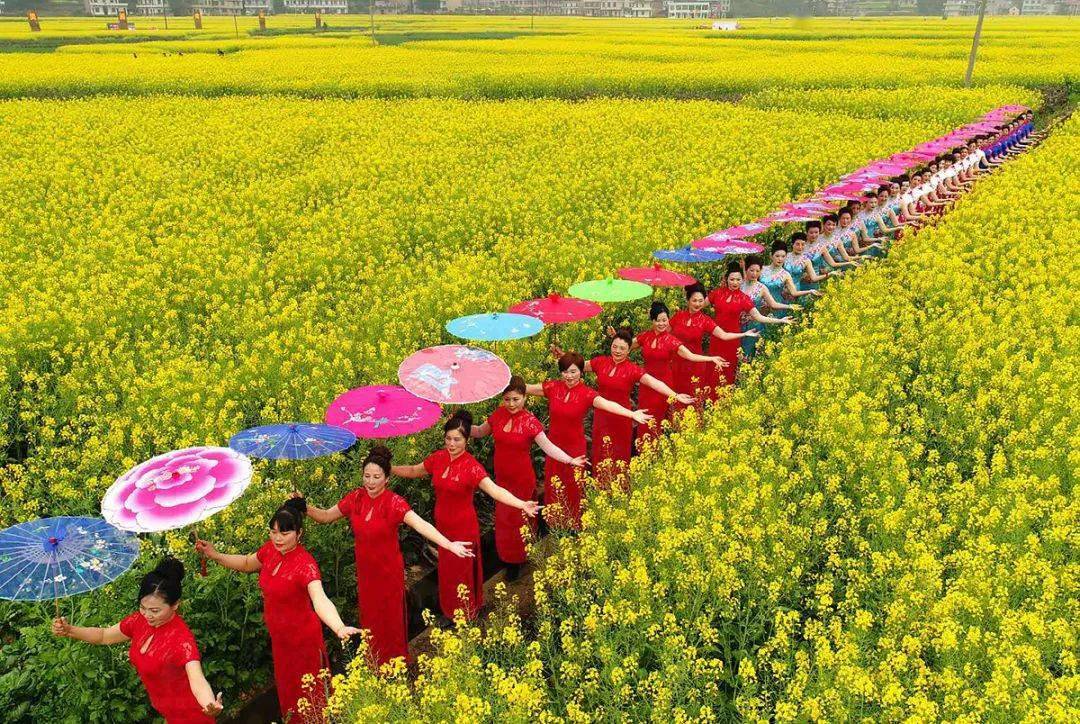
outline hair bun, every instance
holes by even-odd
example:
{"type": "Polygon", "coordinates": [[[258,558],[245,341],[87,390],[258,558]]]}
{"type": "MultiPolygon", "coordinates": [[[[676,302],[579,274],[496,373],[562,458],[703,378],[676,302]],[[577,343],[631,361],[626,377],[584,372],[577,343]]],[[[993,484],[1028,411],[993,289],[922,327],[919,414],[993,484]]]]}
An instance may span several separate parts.
{"type": "Polygon", "coordinates": [[[462,408],[453,413],[450,419],[453,420],[457,419],[470,426],[473,424],[473,415],[469,410],[462,408]]]}
{"type": "Polygon", "coordinates": [[[179,583],[184,579],[185,570],[181,561],[172,556],[165,556],[152,571],[163,578],[179,583]]]}
{"type": "Polygon", "coordinates": [[[377,444],[368,451],[367,457],[367,461],[377,461],[389,463],[392,459],[392,451],[386,446],[382,444],[377,444]]]}
{"type": "Polygon", "coordinates": [[[288,510],[298,515],[301,520],[306,513],[307,509],[306,499],[303,497],[298,497],[296,498],[290,498],[282,504],[281,508],[288,510]]]}

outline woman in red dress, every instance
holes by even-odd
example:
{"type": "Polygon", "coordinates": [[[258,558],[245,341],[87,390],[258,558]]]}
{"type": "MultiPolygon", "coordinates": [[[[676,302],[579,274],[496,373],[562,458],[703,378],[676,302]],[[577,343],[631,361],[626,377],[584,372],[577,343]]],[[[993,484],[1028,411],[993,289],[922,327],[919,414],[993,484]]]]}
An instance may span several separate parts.
{"type": "MultiPolygon", "coordinates": [[[[647,389],[666,400],[674,397],[679,404],[690,405],[696,400],[688,394],[675,392],[665,381],[648,374],[646,370],[629,360],[629,353],[635,340],[629,329],[614,331],[610,345],[610,355],[597,356],[585,362],[585,371],[596,374],[598,391],[601,396],[626,408],[632,408],[631,394],[635,385],[640,382],[642,391],[647,389]]],[[[599,485],[605,489],[621,478],[624,489],[632,451],[633,420],[597,409],[593,416],[592,449],[593,471],[599,485]]],[[[562,350],[555,348],[557,354],[562,355],[562,350]]]]}
{"type": "Polygon", "coordinates": [[[196,642],[190,630],[177,611],[182,592],[183,566],[176,558],[167,557],[142,579],[138,594],[139,611],[108,627],[79,627],[68,624],[63,617],[54,619],[52,629],[53,635],[77,639],[88,643],[109,645],[130,641],[129,658],[147,691],[152,707],[169,724],[202,724],[213,721],[222,711],[222,697],[220,693],[215,697],[204,675],[196,642]]]}
{"type": "MultiPolygon", "coordinates": [[[[724,279],[724,286],[716,289],[709,293],[708,300],[713,306],[715,321],[719,328],[731,333],[739,332],[747,336],[754,330],[743,332],[744,322],[752,320],[761,324],[792,324],[793,320],[789,318],[778,318],[762,314],[749,296],[741,290],[742,280],[742,267],[737,263],[733,263],[728,266],[724,279]]],[[[719,355],[728,363],[723,370],[725,385],[734,385],[739,362],[738,354],[739,344],[737,338],[723,341],[717,345],[719,355]]]]}
{"type": "MultiPolygon", "coordinates": [[[[758,336],[755,330],[733,332],[717,325],[716,321],[702,311],[707,303],[707,294],[703,285],[696,283],[686,286],[687,309],[677,311],[670,321],[670,330],[691,353],[704,355],[703,337],[714,337],[719,341],[711,342],[710,351],[717,351],[712,347],[720,347],[721,353],[717,355],[723,360],[726,375],[733,367],[733,362],[722,353],[730,345],[738,346],[738,340],[748,336],[758,336]]],[[[681,357],[672,361],[676,391],[692,395],[699,400],[716,400],[719,381],[718,367],[715,363],[690,360],[681,357]]],[[[674,410],[683,409],[677,405],[674,410]]]]}
{"type": "MultiPolygon", "coordinates": [[[[588,411],[593,408],[616,416],[623,417],[644,425],[653,418],[645,411],[633,411],[618,403],[607,399],[582,383],[582,373],[586,366],[584,358],[579,353],[569,352],[559,356],[558,364],[562,379],[545,381],[541,384],[527,384],[527,394],[548,398],[550,420],[549,427],[551,441],[570,455],[581,456],[586,454],[586,440],[584,428],[584,419],[588,411]]],[[[581,529],[582,481],[574,467],[549,457],[545,462],[545,505],[558,504],[558,513],[547,519],[553,527],[581,529]]]]}
{"type": "Polygon", "coordinates": [[[307,505],[307,515],[319,523],[331,523],[343,518],[348,518],[354,537],[354,551],[357,569],[357,584],[360,627],[370,632],[369,645],[370,661],[376,668],[399,656],[408,659],[407,615],[405,597],[404,564],[399,543],[398,528],[403,522],[425,538],[460,558],[474,557],[469,541],[450,541],[433,526],[413,511],[404,498],[387,489],[391,468],[392,453],[385,446],[379,445],[371,449],[363,463],[363,486],[347,493],[336,505],[326,510],[307,505]]]}
{"type": "Polygon", "coordinates": [[[498,502],[534,518],[539,509],[538,503],[530,499],[521,499],[492,480],[483,467],[466,449],[472,428],[472,415],[466,410],[457,410],[444,425],[444,448],[429,455],[421,464],[392,467],[392,474],[415,479],[431,475],[435,494],[435,522],[438,529],[449,538],[470,543],[476,557],[469,559],[440,555],[438,561],[439,599],[443,615],[450,620],[456,609],[463,609],[466,618],[474,618],[483,603],[483,575],[479,528],[473,497],[478,488],[498,502]],[[461,585],[467,590],[464,597],[458,596],[461,585]]]}
{"type": "Polygon", "coordinates": [[[360,633],[359,629],[344,625],[335,607],[324,593],[318,563],[300,543],[306,507],[303,497],[288,499],[269,520],[269,540],[254,554],[226,554],[218,552],[212,544],[203,540],[196,540],[196,551],[227,568],[246,573],[257,573],[264,600],[264,619],[270,636],[276,687],[282,718],[305,718],[300,700],[304,699],[314,712],[322,712],[326,704],[326,688],[318,683],[320,671],[329,668],[320,620],[342,639],[360,633]],[[304,687],[303,678],[310,673],[316,685],[304,687]]]}
{"type": "MultiPolygon", "coordinates": [[[[650,309],[650,318],[653,323],[652,328],[639,334],[634,341],[633,347],[641,348],[645,372],[666,384],[673,389],[677,389],[674,370],[676,361],[710,364],[721,370],[726,364],[720,357],[694,353],[671,331],[670,311],[662,301],[654,301],[650,309]]],[[[647,386],[641,386],[638,391],[638,408],[646,411],[654,418],[649,424],[637,426],[636,437],[639,447],[655,437],[660,431],[662,422],[668,415],[670,397],[660,393],[647,386]]],[[[615,330],[609,328],[609,336],[614,336],[615,330]]]]}
{"type": "MultiPolygon", "coordinates": [[[[472,427],[472,437],[478,438],[491,434],[494,439],[494,462],[495,476],[501,485],[520,499],[533,499],[536,494],[537,481],[530,452],[533,441],[551,458],[559,463],[579,468],[586,464],[586,456],[572,457],[548,439],[542,424],[525,406],[527,386],[522,377],[514,376],[502,395],[502,403],[483,424],[472,427]]],[[[524,516],[520,510],[497,502],[495,506],[495,542],[499,558],[508,564],[507,580],[516,580],[520,571],[520,565],[527,560],[527,539],[535,535],[535,519],[524,516]],[[522,528],[528,526],[529,536],[523,535],[522,528]]]]}

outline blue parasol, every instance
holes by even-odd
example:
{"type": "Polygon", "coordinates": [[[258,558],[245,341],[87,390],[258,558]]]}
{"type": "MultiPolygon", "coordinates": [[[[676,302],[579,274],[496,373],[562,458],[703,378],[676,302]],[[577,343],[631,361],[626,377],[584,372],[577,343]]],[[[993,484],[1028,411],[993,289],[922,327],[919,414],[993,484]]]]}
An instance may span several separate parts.
{"type": "Polygon", "coordinates": [[[470,315],[456,318],[446,324],[446,328],[452,335],[465,339],[479,341],[496,341],[520,339],[535,335],[543,329],[544,323],[536,317],[522,314],[496,312],[470,315]]]}
{"type": "Polygon", "coordinates": [[[101,518],[64,516],[32,520],[0,531],[0,599],[31,601],[55,599],[87,592],[115,580],[132,566],[139,554],[139,542],[135,535],[115,528],[101,518]]]}
{"type": "Polygon", "coordinates": [[[340,426],[317,423],[280,423],[260,426],[248,429],[234,435],[228,444],[233,450],[253,457],[275,459],[304,459],[333,454],[351,447],[356,441],[356,435],[340,426]]]}
{"type": "Polygon", "coordinates": [[[689,246],[677,249],[666,250],[658,250],[653,252],[653,256],[658,259],[665,261],[684,263],[692,263],[715,262],[724,259],[724,254],[702,251],[689,246]]]}

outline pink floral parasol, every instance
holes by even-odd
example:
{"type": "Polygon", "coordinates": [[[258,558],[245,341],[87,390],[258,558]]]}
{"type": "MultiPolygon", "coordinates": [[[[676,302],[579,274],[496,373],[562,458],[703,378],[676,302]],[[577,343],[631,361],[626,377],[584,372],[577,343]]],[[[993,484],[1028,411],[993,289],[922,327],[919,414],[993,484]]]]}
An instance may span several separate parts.
{"type": "Polygon", "coordinates": [[[398,370],[399,382],[411,393],[426,400],[446,404],[468,404],[488,399],[503,392],[509,382],[511,374],[508,365],[495,354],[486,350],[462,345],[440,345],[420,350],[403,361],[398,370]]]}
{"type": "Polygon", "coordinates": [[[692,246],[698,249],[715,253],[728,254],[744,254],[759,253],[765,249],[761,244],[737,239],[723,240],[713,240],[708,237],[693,242],[692,246]]]}
{"type": "Polygon", "coordinates": [[[552,293],[546,297],[520,302],[510,307],[509,312],[528,315],[538,318],[546,324],[555,324],[582,321],[599,315],[603,309],[601,305],[592,301],[570,297],[565,297],[552,293]]]}
{"type": "Polygon", "coordinates": [[[418,397],[402,387],[394,385],[373,385],[350,390],[337,397],[327,408],[325,419],[328,424],[344,427],[360,438],[387,438],[411,434],[425,429],[435,424],[442,415],[439,404],[418,397]]]}
{"type": "Polygon", "coordinates": [[[243,493],[251,481],[252,467],[248,457],[229,448],[206,446],[176,450],[157,456],[134,467],[117,479],[105,494],[101,504],[102,516],[112,525],[123,530],[144,533],[159,532],[183,527],[208,518],[230,504],[243,493]]]}
{"type": "Polygon", "coordinates": [[[663,268],[660,264],[655,264],[650,267],[627,267],[618,269],[618,275],[622,278],[647,284],[654,287],[659,286],[668,287],[687,286],[698,281],[692,276],[663,268]]]}

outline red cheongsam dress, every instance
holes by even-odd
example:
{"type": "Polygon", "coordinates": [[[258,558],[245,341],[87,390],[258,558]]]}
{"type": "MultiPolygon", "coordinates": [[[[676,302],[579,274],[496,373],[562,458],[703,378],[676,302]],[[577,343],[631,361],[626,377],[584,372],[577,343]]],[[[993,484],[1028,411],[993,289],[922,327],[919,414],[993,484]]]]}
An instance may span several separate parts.
{"type": "MultiPolygon", "coordinates": [[[[693,395],[701,401],[715,398],[714,389],[718,379],[715,365],[707,362],[692,362],[676,356],[672,362],[676,384],[674,388],[676,392],[693,395]]],[[[696,354],[705,354],[703,340],[704,336],[711,335],[716,326],[716,322],[702,311],[692,312],[684,309],[676,312],[670,321],[671,333],[690,351],[696,354]]],[[[676,402],[673,409],[678,410],[686,407],[676,402]]],[[[709,344],[714,344],[720,340],[714,340],[709,344]]]]}
{"type": "MultiPolygon", "coordinates": [[[[683,361],[678,355],[678,350],[683,344],[677,337],[669,332],[660,334],[651,329],[638,335],[636,340],[641,350],[644,361],[644,371],[676,390],[674,367],[676,361],[683,361]]],[[[669,408],[668,397],[646,386],[641,385],[638,391],[638,409],[647,411],[654,419],[647,425],[638,425],[637,430],[637,440],[644,442],[658,434],[662,422],[667,416],[669,408]]]]}
{"type": "Polygon", "coordinates": [[[445,448],[428,455],[423,464],[432,479],[435,496],[435,524],[438,530],[451,541],[471,542],[475,558],[460,558],[443,550],[438,557],[439,602],[442,612],[448,618],[453,618],[454,610],[463,608],[467,618],[473,618],[483,603],[483,578],[479,526],[474,504],[474,493],[488,473],[467,451],[452,460],[445,448]],[[464,583],[468,591],[466,601],[459,600],[457,588],[464,583]]]}
{"type": "MultiPolygon", "coordinates": [[[[549,439],[571,457],[587,455],[584,420],[598,393],[581,382],[569,388],[563,380],[546,380],[542,386],[549,405],[549,439]]],[[[545,505],[559,504],[561,510],[547,520],[554,527],[581,529],[582,473],[572,465],[558,462],[549,457],[545,461],[545,484],[544,497],[545,505]]]]}
{"type": "Polygon", "coordinates": [[[358,600],[360,627],[370,632],[369,651],[374,662],[378,667],[397,657],[408,658],[407,635],[407,619],[404,577],[404,565],[399,542],[398,529],[411,508],[403,497],[386,489],[373,499],[364,488],[359,488],[347,493],[336,505],[348,519],[354,535],[354,551],[357,568],[358,600]]]}
{"type": "MultiPolygon", "coordinates": [[[[755,308],[751,298],[740,290],[733,291],[726,288],[719,288],[710,292],[709,300],[713,307],[716,322],[722,330],[735,333],[742,333],[742,316],[755,308]]],[[[728,364],[723,370],[724,383],[728,385],[735,385],[739,360],[738,355],[740,340],[718,340],[714,342],[716,354],[722,357],[728,364]]]]}
{"type": "Polygon", "coordinates": [[[283,555],[268,540],[255,554],[261,564],[259,584],[264,600],[264,619],[270,635],[276,687],[282,716],[304,720],[299,710],[298,700],[305,698],[312,706],[307,718],[324,709],[326,704],[325,682],[319,677],[320,670],[329,668],[321,622],[313,609],[307,585],[321,579],[319,568],[311,554],[301,544],[283,555]],[[302,682],[305,673],[314,677],[314,686],[305,689],[302,682]]]}
{"type": "MultiPolygon", "coordinates": [[[[500,406],[487,418],[494,441],[494,466],[496,483],[523,501],[536,498],[536,477],[530,452],[535,438],[543,432],[543,426],[533,413],[523,409],[512,415],[504,406],[500,406]]],[[[535,518],[530,518],[521,510],[496,502],[495,507],[495,544],[500,559],[507,563],[518,564],[527,561],[526,542],[521,529],[528,526],[531,538],[535,530],[535,518]]]]}
{"type": "MultiPolygon", "coordinates": [[[[631,455],[633,435],[633,420],[600,410],[595,410],[593,422],[593,470],[599,484],[606,488],[621,476],[625,482],[631,455]]],[[[645,373],[644,369],[629,360],[616,364],[609,355],[594,357],[590,362],[590,366],[596,377],[599,396],[633,410],[631,394],[634,387],[645,373]]]]}
{"type": "Polygon", "coordinates": [[[194,636],[181,617],[176,615],[165,624],[156,628],[150,625],[141,613],[136,612],[129,615],[119,623],[120,631],[130,639],[129,659],[136,670],[148,694],[152,706],[165,720],[167,724],[189,724],[213,722],[213,718],[202,713],[202,709],[191,690],[185,667],[188,662],[201,660],[194,636]]]}

